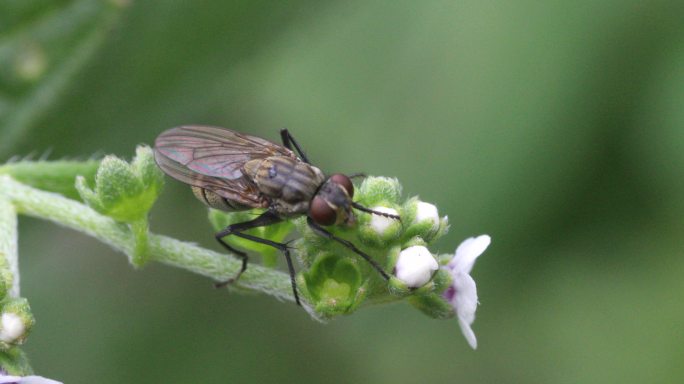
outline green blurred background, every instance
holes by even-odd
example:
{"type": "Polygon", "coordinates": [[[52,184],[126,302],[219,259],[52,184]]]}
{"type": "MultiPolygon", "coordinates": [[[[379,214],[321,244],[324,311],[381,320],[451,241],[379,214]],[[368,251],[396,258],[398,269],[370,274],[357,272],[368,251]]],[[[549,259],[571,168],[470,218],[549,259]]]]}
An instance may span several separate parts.
{"type": "MultiPolygon", "coordinates": [[[[639,383],[684,382],[684,224],[684,2],[676,1],[365,1],[188,1],[0,0],[0,142],[2,159],[52,149],[51,159],[111,153],[130,158],[138,143],[151,143],[163,129],[186,123],[220,125],[276,140],[279,127],[289,127],[316,164],[329,171],[356,172],[399,177],[408,194],[436,204],[450,218],[451,230],[433,250],[450,253],[464,237],[489,233],[494,243],[474,268],[481,303],[474,326],[480,349],[470,351],[455,321],[434,321],[405,304],[368,308],[325,325],[314,322],[300,308],[264,297],[214,291],[208,279],[156,264],[134,272],[124,256],[85,236],[36,219],[22,218],[20,228],[22,294],[29,299],[38,322],[25,348],[36,372],[68,383],[295,382],[639,383]]],[[[205,209],[182,184],[170,181],[152,213],[152,230],[216,249],[205,209]]]]}

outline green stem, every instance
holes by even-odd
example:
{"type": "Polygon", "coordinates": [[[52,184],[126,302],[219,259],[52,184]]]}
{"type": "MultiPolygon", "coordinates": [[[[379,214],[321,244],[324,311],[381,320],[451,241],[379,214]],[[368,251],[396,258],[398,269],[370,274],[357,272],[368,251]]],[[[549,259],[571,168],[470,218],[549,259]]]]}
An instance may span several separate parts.
{"type": "Polygon", "coordinates": [[[8,199],[0,197],[0,277],[3,281],[5,286],[9,289],[9,297],[19,297],[18,249],[17,213],[14,207],[8,199]]]}
{"type": "MultiPolygon", "coordinates": [[[[128,226],[96,212],[85,205],[57,194],[38,190],[20,183],[6,175],[0,175],[0,194],[12,203],[19,213],[51,221],[87,234],[96,238],[131,257],[135,254],[136,244],[135,235],[128,226]]],[[[149,233],[147,246],[150,260],[188,270],[212,278],[217,281],[223,281],[235,275],[241,266],[241,262],[234,258],[184,242],[160,235],[149,233]]],[[[273,296],[281,300],[294,301],[288,274],[257,265],[251,265],[242,276],[237,285],[273,296]]]]}
{"type": "Polygon", "coordinates": [[[130,261],[135,267],[139,268],[145,265],[149,260],[148,238],[149,230],[149,226],[147,218],[145,218],[129,223],[130,229],[133,234],[135,242],[132,259],[130,261]]]}

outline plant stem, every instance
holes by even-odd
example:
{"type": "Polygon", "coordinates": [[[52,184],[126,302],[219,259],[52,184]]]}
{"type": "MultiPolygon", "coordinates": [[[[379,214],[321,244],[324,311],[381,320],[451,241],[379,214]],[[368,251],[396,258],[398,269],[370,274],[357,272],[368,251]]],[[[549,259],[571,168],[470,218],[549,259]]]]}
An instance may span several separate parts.
{"type": "MultiPolygon", "coordinates": [[[[43,191],[24,185],[5,175],[0,175],[0,196],[11,202],[18,213],[51,221],[89,235],[132,257],[135,251],[136,244],[135,237],[128,226],[96,212],[85,205],[57,194],[43,191]]],[[[214,279],[222,282],[235,275],[241,266],[241,262],[234,258],[184,242],[161,235],[149,234],[148,241],[149,256],[151,260],[191,271],[214,279]]],[[[285,273],[257,265],[251,265],[235,285],[266,293],[280,300],[293,301],[289,275],[285,273]]]]}
{"type": "Polygon", "coordinates": [[[0,196],[0,256],[3,260],[0,260],[0,267],[7,270],[0,274],[9,286],[9,296],[14,298],[19,297],[18,249],[17,213],[14,207],[8,199],[0,196]]]}

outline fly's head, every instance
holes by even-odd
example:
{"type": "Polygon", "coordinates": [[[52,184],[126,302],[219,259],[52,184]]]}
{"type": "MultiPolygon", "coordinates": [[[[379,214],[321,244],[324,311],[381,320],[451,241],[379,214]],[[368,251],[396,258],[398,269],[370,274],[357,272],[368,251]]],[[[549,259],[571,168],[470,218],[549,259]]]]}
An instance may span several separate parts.
{"type": "Polygon", "coordinates": [[[311,201],[309,207],[309,215],[313,221],[322,226],[341,225],[352,226],[355,222],[355,217],[352,211],[354,187],[349,177],[342,174],[333,174],[322,185],[311,201]]]}

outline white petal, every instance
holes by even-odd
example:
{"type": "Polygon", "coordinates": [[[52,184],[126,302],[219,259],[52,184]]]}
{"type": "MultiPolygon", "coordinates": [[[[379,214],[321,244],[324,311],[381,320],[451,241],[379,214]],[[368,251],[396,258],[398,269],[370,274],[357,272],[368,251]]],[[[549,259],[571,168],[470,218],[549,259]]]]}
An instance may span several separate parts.
{"type": "MultiPolygon", "coordinates": [[[[396,221],[398,220],[387,217],[379,215],[372,215],[370,223],[371,228],[377,233],[381,235],[393,224],[398,222],[396,221]]],[[[378,206],[371,209],[382,213],[386,213],[394,215],[398,215],[398,211],[394,209],[386,207],[378,206]]]]}
{"type": "Polygon", "coordinates": [[[13,342],[24,334],[25,328],[24,322],[18,314],[7,312],[2,314],[0,318],[0,340],[9,343],[13,342]]]}
{"type": "Polygon", "coordinates": [[[471,348],[476,349],[477,347],[477,340],[475,335],[472,329],[469,324],[465,322],[459,316],[459,324],[461,328],[463,334],[471,348]]]}
{"type": "Polygon", "coordinates": [[[46,378],[38,376],[28,376],[21,378],[20,384],[62,384],[61,382],[46,378]]]}
{"type": "Polygon", "coordinates": [[[462,273],[458,273],[453,276],[453,286],[455,290],[455,294],[452,300],[452,305],[456,312],[462,332],[470,345],[475,349],[477,343],[474,332],[472,331],[471,326],[475,319],[475,314],[478,303],[477,291],[475,282],[469,274],[462,273]]]}
{"type": "Polygon", "coordinates": [[[6,384],[19,382],[22,378],[18,376],[8,376],[0,375],[0,384],[6,384]]]}
{"type": "Polygon", "coordinates": [[[412,246],[401,251],[395,267],[396,277],[406,283],[408,286],[413,288],[422,286],[430,280],[434,271],[440,268],[435,258],[425,246],[412,246]]]}
{"type": "Polygon", "coordinates": [[[25,376],[27,377],[22,377],[20,381],[19,380],[19,384],[63,384],[61,382],[46,378],[38,376],[25,376]]]}
{"type": "Polygon", "coordinates": [[[417,204],[417,206],[415,222],[421,222],[426,220],[430,220],[433,224],[433,228],[439,227],[439,218],[438,211],[436,206],[432,204],[420,201],[417,204]]]}
{"type": "Polygon", "coordinates": [[[466,273],[470,273],[475,261],[487,248],[491,242],[491,238],[487,235],[481,235],[474,238],[469,238],[463,241],[456,250],[454,258],[448,264],[449,269],[456,270],[466,273]]]}
{"type": "Polygon", "coordinates": [[[459,317],[471,324],[474,322],[478,301],[477,291],[475,282],[471,276],[467,274],[461,274],[454,277],[453,285],[455,289],[455,294],[452,303],[459,317]]]}

